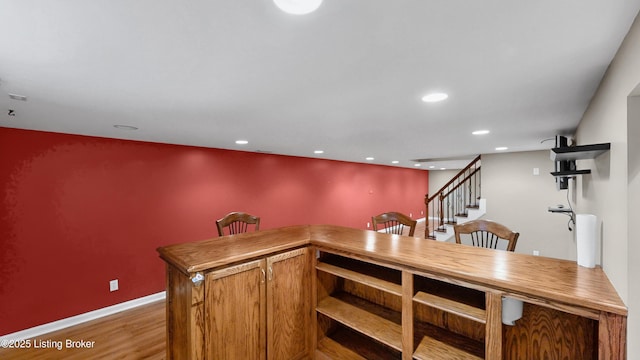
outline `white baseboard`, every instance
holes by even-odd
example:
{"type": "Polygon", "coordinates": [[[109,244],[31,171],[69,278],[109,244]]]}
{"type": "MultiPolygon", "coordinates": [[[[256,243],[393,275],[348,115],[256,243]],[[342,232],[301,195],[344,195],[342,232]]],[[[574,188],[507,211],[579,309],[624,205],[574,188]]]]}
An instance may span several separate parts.
{"type": "Polygon", "coordinates": [[[34,327],[6,335],[0,336],[0,342],[7,340],[21,340],[28,339],[76,325],[137,307],[167,298],[165,291],[135,299],[100,309],[81,314],[34,327]]]}

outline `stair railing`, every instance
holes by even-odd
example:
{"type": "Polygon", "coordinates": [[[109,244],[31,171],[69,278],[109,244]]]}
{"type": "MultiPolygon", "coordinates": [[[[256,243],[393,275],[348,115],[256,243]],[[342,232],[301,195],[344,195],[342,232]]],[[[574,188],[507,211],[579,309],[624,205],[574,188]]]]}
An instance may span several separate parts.
{"type": "Polygon", "coordinates": [[[469,208],[478,208],[481,195],[481,187],[480,176],[481,164],[480,160],[481,156],[477,157],[434,194],[430,198],[428,193],[425,196],[425,204],[426,208],[425,217],[425,238],[436,239],[435,232],[446,232],[446,224],[456,224],[456,217],[462,217],[467,216],[469,208]]]}

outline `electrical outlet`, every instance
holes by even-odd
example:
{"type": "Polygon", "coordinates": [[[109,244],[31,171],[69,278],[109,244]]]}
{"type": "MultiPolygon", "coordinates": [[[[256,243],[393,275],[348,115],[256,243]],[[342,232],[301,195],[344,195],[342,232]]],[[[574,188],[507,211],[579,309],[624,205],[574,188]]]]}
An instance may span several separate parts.
{"type": "Polygon", "coordinates": [[[117,291],[119,288],[118,281],[116,278],[115,280],[111,280],[109,283],[110,292],[117,291]]]}
{"type": "Polygon", "coordinates": [[[539,168],[533,168],[533,175],[537,176],[538,174],[539,176],[539,168]]]}
{"type": "Polygon", "coordinates": [[[369,227],[370,229],[371,224],[370,226],[370,222],[367,222],[367,226],[366,224],[368,230],[369,227]]]}
{"type": "Polygon", "coordinates": [[[410,218],[413,218],[413,216],[411,212],[409,215],[410,218]]]}
{"type": "Polygon", "coordinates": [[[540,254],[538,250],[533,250],[533,255],[535,256],[539,256],[540,254]]]}

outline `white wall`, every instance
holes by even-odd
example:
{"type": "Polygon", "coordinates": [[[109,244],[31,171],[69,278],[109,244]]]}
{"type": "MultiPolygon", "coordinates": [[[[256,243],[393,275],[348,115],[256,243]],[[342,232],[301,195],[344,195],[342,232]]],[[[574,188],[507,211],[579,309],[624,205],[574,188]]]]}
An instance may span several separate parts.
{"type": "Polygon", "coordinates": [[[584,160],[585,165],[592,168],[592,174],[577,182],[577,202],[579,211],[596,214],[602,222],[602,265],[609,278],[629,308],[628,342],[628,359],[640,359],[640,313],[640,303],[638,295],[640,281],[636,278],[640,269],[637,261],[638,237],[634,223],[640,220],[636,211],[629,213],[629,209],[640,205],[637,201],[637,184],[636,175],[628,172],[629,160],[635,165],[637,153],[630,154],[629,150],[637,152],[637,145],[629,146],[628,138],[638,139],[634,125],[628,133],[628,122],[638,121],[628,117],[628,97],[640,82],[640,21],[637,17],[634,23],[610,65],[579,126],[576,135],[578,145],[606,142],[611,142],[611,151],[595,160],[584,160]]]}
{"type": "Polygon", "coordinates": [[[429,191],[428,195],[431,197],[432,196],[459,172],[461,169],[455,170],[429,170],[429,191]]]}
{"type": "Polygon", "coordinates": [[[487,199],[487,212],[483,218],[493,220],[507,226],[512,230],[521,233],[515,251],[531,255],[534,249],[539,251],[541,256],[573,260],[577,257],[573,233],[567,227],[569,217],[563,214],[548,213],[548,208],[560,204],[567,206],[567,190],[557,191],[554,178],[550,173],[554,170],[554,163],[550,158],[550,150],[538,151],[490,154],[482,154],[482,197],[487,199]],[[534,168],[539,168],[539,175],[533,175],[534,168]]]}
{"type": "MultiPolygon", "coordinates": [[[[629,97],[628,106],[628,185],[628,231],[627,235],[628,245],[628,279],[629,287],[627,304],[630,309],[629,323],[628,328],[628,339],[634,339],[637,341],[628,341],[629,353],[636,355],[633,357],[629,355],[629,359],[640,357],[640,345],[637,340],[640,335],[640,286],[638,286],[638,280],[632,276],[640,273],[640,234],[635,223],[640,219],[640,96],[629,97]]],[[[636,92],[640,92],[640,85],[636,88],[636,92]]]]}

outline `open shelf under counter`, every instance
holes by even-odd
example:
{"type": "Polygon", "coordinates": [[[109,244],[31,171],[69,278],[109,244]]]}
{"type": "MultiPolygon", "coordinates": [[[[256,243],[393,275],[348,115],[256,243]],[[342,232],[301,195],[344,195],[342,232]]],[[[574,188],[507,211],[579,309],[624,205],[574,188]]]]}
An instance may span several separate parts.
{"type": "Polygon", "coordinates": [[[419,321],[414,321],[414,339],[415,349],[413,355],[413,359],[428,360],[435,360],[468,359],[474,360],[485,358],[485,349],[483,341],[477,341],[461,335],[454,333],[443,328],[419,321]]]}
{"type": "Polygon", "coordinates": [[[329,360],[339,358],[337,359],[352,360],[368,360],[362,356],[340,343],[336,341],[329,337],[324,337],[318,341],[318,344],[316,354],[316,359],[325,359],[329,360]]]}
{"type": "Polygon", "coordinates": [[[485,358],[471,354],[460,349],[430,337],[424,335],[413,355],[413,358],[419,360],[450,360],[454,359],[477,360],[481,360],[485,358]]]}
{"type": "Polygon", "coordinates": [[[316,308],[317,312],[330,318],[387,346],[398,351],[402,351],[402,337],[401,314],[397,312],[384,308],[378,305],[345,293],[342,293],[327,297],[319,301],[316,308]]]}
{"type": "Polygon", "coordinates": [[[316,359],[321,360],[325,359],[358,360],[389,360],[396,359],[400,360],[402,356],[400,352],[373,341],[362,334],[342,326],[328,335],[318,340],[318,345],[316,353],[316,359]]]}

